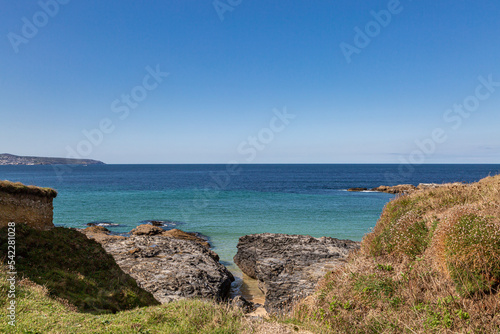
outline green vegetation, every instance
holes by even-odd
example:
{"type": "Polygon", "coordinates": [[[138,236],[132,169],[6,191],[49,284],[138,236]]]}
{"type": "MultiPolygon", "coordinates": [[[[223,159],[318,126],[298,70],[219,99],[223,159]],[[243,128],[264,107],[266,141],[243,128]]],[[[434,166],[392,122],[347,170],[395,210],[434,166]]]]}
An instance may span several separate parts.
{"type": "Polygon", "coordinates": [[[451,276],[459,288],[459,292],[468,295],[490,292],[498,287],[500,280],[500,226],[494,222],[494,217],[486,217],[472,213],[461,216],[456,223],[452,225],[449,232],[445,237],[445,256],[447,268],[451,276]]]}
{"type": "Polygon", "coordinates": [[[39,196],[43,197],[54,198],[57,196],[57,192],[53,189],[49,188],[42,188],[34,186],[27,186],[19,182],[14,183],[9,181],[0,181],[0,191],[5,192],[11,194],[22,194],[39,196]]]}
{"type": "MultiPolygon", "coordinates": [[[[111,256],[105,252],[101,245],[75,230],[57,227],[47,231],[36,230],[24,224],[16,224],[16,269],[20,278],[24,277],[35,283],[46,287],[49,297],[65,300],[82,312],[101,313],[107,313],[130,309],[141,306],[157,305],[158,303],[151,294],[139,288],[134,280],[122,271],[111,256]]],[[[0,233],[0,254],[7,254],[7,228],[1,228],[0,233]]]]}
{"type": "MultiPolygon", "coordinates": [[[[14,328],[7,323],[5,304],[0,309],[0,316],[3,320],[0,324],[0,333],[122,333],[197,333],[210,333],[217,334],[241,333],[243,314],[227,306],[206,301],[194,300],[181,301],[164,305],[139,308],[114,314],[93,314],[76,312],[72,306],[54,299],[46,288],[25,279],[20,282],[17,289],[17,320],[14,328]]],[[[4,267],[0,271],[0,285],[2,293],[8,289],[4,267]]],[[[6,295],[0,295],[0,300],[6,300],[6,295]]]]}
{"type": "Polygon", "coordinates": [[[285,321],[305,326],[318,333],[434,333],[449,332],[472,333],[500,333],[500,297],[498,290],[500,283],[500,175],[486,178],[477,183],[466,185],[450,185],[422,191],[399,197],[387,204],[373,232],[364,237],[360,251],[352,255],[347,265],[328,274],[315,295],[296,306],[293,317],[285,321]]]}

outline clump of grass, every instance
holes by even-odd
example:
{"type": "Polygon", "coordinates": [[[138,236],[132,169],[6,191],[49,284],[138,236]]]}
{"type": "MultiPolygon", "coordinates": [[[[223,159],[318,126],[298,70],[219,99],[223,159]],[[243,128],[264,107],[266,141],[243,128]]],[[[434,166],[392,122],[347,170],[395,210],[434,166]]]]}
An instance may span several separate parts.
{"type": "MultiPolygon", "coordinates": [[[[16,224],[16,269],[20,278],[24,277],[35,283],[46,287],[49,296],[66,300],[80,311],[95,313],[107,313],[130,309],[141,306],[155,305],[159,304],[150,293],[138,288],[136,281],[123,272],[114,260],[112,256],[105,252],[101,245],[75,230],[59,227],[44,231],[36,230],[24,224],[16,224]]],[[[7,228],[1,228],[0,233],[0,254],[7,254],[7,228]]]]}
{"type": "Polygon", "coordinates": [[[398,199],[388,203],[377,225],[372,233],[365,237],[364,244],[364,251],[373,256],[387,255],[389,254],[414,258],[424,252],[428,244],[429,229],[421,215],[419,208],[415,209],[415,204],[408,196],[403,196],[398,199]]]}
{"type": "Polygon", "coordinates": [[[0,179],[0,191],[5,192],[11,194],[24,194],[37,196],[42,197],[51,198],[55,198],[57,195],[57,191],[53,189],[49,188],[44,188],[33,186],[28,186],[23,184],[19,182],[1,181],[0,179]]]}
{"type": "Polygon", "coordinates": [[[490,293],[499,286],[500,278],[500,219],[490,216],[483,216],[479,211],[463,209],[460,215],[455,215],[454,220],[448,224],[446,231],[443,231],[442,235],[444,246],[444,254],[446,267],[451,277],[455,282],[460,292],[467,295],[471,295],[479,293],[490,293]]]}

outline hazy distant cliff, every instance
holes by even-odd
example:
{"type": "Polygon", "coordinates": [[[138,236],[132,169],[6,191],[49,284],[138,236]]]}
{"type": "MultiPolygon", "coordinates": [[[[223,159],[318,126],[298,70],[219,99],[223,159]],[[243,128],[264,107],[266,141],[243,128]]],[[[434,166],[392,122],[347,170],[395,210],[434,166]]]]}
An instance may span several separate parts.
{"type": "Polygon", "coordinates": [[[87,165],[104,164],[103,162],[95,160],[85,159],[70,159],[64,158],[42,157],[20,156],[9,154],[0,154],[0,165],[45,165],[64,164],[87,165]]]}

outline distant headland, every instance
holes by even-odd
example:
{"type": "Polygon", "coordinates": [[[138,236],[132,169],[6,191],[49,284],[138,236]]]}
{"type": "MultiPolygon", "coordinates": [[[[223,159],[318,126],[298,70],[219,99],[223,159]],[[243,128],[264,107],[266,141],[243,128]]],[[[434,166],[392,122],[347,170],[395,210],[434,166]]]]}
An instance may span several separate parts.
{"type": "Polygon", "coordinates": [[[0,165],[62,165],[60,164],[69,165],[99,165],[104,163],[100,161],[88,159],[74,159],[64,158],[44,157],[22,156],[18,156],[10,154],[0,154],[0,165]]]}

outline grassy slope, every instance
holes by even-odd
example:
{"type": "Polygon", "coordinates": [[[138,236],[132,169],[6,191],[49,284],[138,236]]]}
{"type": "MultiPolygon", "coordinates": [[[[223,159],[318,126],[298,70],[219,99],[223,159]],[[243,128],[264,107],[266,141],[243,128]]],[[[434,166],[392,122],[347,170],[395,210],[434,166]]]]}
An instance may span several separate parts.
{"type": "Polygon", "coordinates": [[[354,333],[427,333],[431,332],[496,333],[500,331],[500,296],[498,292],[500,280],[500,176],[486,178],[472,185],[452,185],[437,189],[416,192],[410,195],[400,197],[388,203],[374,230],[365,237],[360,251],[352,256],[349,263],[326,277],[317,293],[296,307],[293,318],[285,320],[307,326],[321,333],[331,332],[354,333]]]}
{"type": "MultiPolygon", "coordinates": [[[[17,305],[17,325],[13,329],[7,322],[7,293],[8,287],[6,266],[0,264],[0,320],[0,333],[8,332],[23,333],[239,333],[244,315],[228,306],[207,301],[193,300],[161,305],[147,292],[139,288],[134,280],[124,273],[117,265],[111,256],[105,252],[99,244],[77,231],[65,228],[55,228],[49,231],[38,231],[22,224],[16,224],[16,268],[18,273],[16,297],[17,305]]],[[[0,232],[0,254],[7,254],[6,238],[7,232],[4,227],[0,232]]]]}
{"type": "MultiPolygon", "coordinates": [[[[159,305],[151,294],[139,288],[134,280],[122,271],[111,256],[105,252],[101,245],[75,230],[57,227],[47,231],[39,231],[22,224],[16,224],[16,269],[20,278],[25,277],[35,283],[45,286],[50,296],[66,300],[80,311],[95,313],[107,313],[130,309],[140,306],[159,305]]],[[[1,228],[0,233],[0,254],[7,254],[7,228],[1,228]]]]}
{"type": "MultiPolygon", "coordinates": [[[[71,306],[54,299],[45,287],[35,284],[26,279],[18,283],[17,292],[17,323],[13,329],[6,321],[6,307],[4,303],[0,308],[0,333],[7,333],[163,333],[240,333],[242,314],[226,306],[198,300],[183,301],[159,306],[144,307],[112,314],[101,314],[77,313],[71,306]]],[[[8,287],[4,268],[0,268],[0,301],[4,301],[8,298],[4,293],[8,287]]]]}

